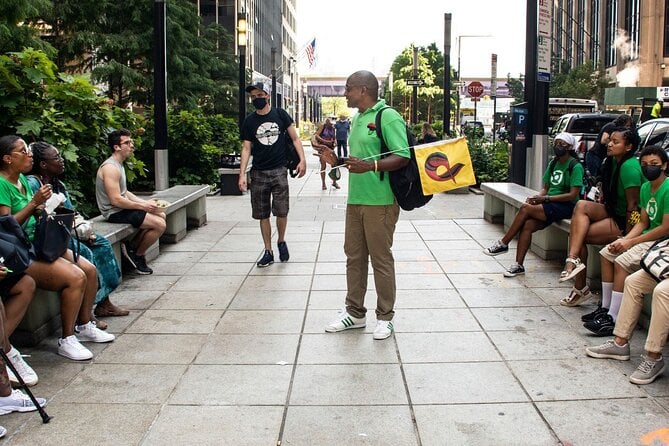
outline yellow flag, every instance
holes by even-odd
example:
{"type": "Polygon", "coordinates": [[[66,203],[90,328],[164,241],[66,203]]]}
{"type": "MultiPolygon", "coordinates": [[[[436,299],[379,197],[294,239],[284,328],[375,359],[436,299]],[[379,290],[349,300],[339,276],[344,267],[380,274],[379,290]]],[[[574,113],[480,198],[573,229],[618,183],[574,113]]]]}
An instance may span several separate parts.
{"type": "Polygon", "coordinates": [[[423,193],[427,195],[472,185],[476,183],[474,172],[468,149],[466,138],[459,138],[415,146],[416,161],[420,174],[423,193]]]}

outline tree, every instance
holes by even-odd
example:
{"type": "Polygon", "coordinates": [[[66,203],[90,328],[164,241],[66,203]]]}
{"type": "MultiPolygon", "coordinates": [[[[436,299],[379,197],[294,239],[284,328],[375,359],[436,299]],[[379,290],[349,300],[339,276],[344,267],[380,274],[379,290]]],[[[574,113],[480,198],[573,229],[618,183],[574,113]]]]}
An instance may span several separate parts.
{"type": "Polygon", "coordinates": [[[514,104],[516,104],[524,101],[524,87],[523,78],[522,74],[519,74],[519,78],[517,79],[511,77],[510,72],[507,75],[507,82],[506,84],[510,94],[514,99],[514,104]]]}
{"type": "MultiPolygon", "coordinates": [[[[431,121],[441,119],[441,113],[443,101],[443,90],[437,81],[443,76],[443,56],[434,43],[426,47],[418,47],[418,78],[424,82],[418,89],[418,120],[431,121]]],[[[411,111],[411,99],[413,87],[407,85],[406,80],[413,78],[413,47],[407,47],[396,57],[391,66],[391,72],[393,76],[393,84],[388,86],[385,96],[388,103],[392,97],[392,104],[403,111],[404,116],[408,118],[411,111]]]]}
{"type": "Polygon", "coordinates": [[[596,69],[592,61],[589,61],[574,68],[568,66],[562,65],[562,71],[554,74],[549,89],[550,97],[566,97],[573,98],[594,99],[601,103],[604,98],[604,90],[610,84],[604,71],[596,69]]]}
{"type": "Polygon", "coordinates": [[[17,52],[29,47],[43,50],[49,55],[53,56],[55,52],[54,48],[46,42],[40,39],[38,26],[38,19],[49,7],[49,0],[3,0],[0,4],[0,54],[11,52],[17,52]]]}
{"type": "MultiPolygon", "coordinates": [[[[126,0],[122,2],[111,0],[53,0],[51,9],[44,19],[52,28],[51,40],[59,55],[58,64],[72,71],[92,71],[92,79],[105,85],[106,94],[121,106],[131,102],[140,105],[151,104],[153,84],[153,56],[152,52],[153,32],[153,3],[142,0],[126,0]]],[[[224,51],[231,45],[231,37],[222,27],[215,25],[203,28],[195,6],[190,0],[174,0],[167,3],[166,25],[168,69],[168,101],[177,108],[194,108],[201,104],[209,104],[213,111],[228,111],[232,113],[236,110],[236,62],[231,51],[224,51]]]]}

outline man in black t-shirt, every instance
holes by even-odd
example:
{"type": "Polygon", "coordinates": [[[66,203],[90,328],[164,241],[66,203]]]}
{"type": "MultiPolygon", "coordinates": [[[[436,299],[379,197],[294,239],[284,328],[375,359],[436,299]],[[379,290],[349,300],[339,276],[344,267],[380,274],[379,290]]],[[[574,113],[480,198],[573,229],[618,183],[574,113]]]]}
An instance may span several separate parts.
{"type": "Polygon", "coordinates": [[[289,205],[289,193],[286,164],[286,138],[291,138],[300,159],[296,170],[298,177],[304,176],[306,169],[306,162],[302,145],[290,115],[282,109],[270,107],[268,89],[263,83],[257,83],[246,88],[256,111],[248,115],[241,126],[242,148],[238,186],[242,192],[247,191],[246,169],[252,155],[253,161],[250,173],[250,187],[253,218],[259,220],[264,244],[264,254],[257,263],[257,267],[265,267],[275,262],[271,242],[271,234],[270,213],[275,216],[278,235],[278,247],[280,260],[285,263],[289,258],[289,253],[285,239],[285,235],[289,205]]]}

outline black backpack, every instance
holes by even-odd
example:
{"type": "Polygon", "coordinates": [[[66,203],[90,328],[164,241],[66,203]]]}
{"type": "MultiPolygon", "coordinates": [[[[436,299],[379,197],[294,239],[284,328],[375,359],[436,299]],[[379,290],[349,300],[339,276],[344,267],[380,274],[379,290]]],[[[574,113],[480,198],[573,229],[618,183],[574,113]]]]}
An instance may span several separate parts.
{"type": "Polygon", "coordinates": [[[294,178],[298,175],[295,171],[300,161],[299,156],[292,140],[287,130],[291,124],[286,122],[281,114],[276,108],[272,110],[276,110],[279,115],[279,119],[281,120],[285,127],[282,133],[282,137],[284,138],[285,150],[286,163],[286,167],[291,177],[294,178]]]}
{"type": "MultiPolygon", "coordinates": [[[[422,189],[420,176],[415,155],[414,147],[418,142],[409,127],[405,124],[406,133],[411,157],[409,163],[397,170],[389,172],[390,185],[394,195],[400,207],[404,210],[409,211],[423,206],[432,199],[432,195],[424,195],[422,189]]],[[[377,136],[380,140],[381,146],[381,159],[390,155],[389,151],[383,136],[381,125],[381,120],[382,112],[392,107],[383,107],[378,112],[375,119],[375,125],[377,136]]],[[[384,181],[384,172],[381,172],[380,179],[384,181]]]]}

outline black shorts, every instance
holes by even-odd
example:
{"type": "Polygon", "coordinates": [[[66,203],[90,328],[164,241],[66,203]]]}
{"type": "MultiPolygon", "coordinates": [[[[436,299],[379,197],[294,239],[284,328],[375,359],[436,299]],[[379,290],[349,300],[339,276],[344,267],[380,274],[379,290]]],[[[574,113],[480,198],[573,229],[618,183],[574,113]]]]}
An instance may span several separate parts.
{"type": "Polygon", "coordinates": [[[141,226],[146,216],[146,211],[140,210],[136,210],[124,209],[116,213],[110,215],[107,219],[109,222],[116,223],[130,223],[133,227],[138,228],[141,226]]]}
{"type": "Polygon", "coordinates": [[[4,301],[8,299],[11,294],[11,290],[25,275],[25,273],[19,273],[21,274],[16,274],[5,277],[6,278],[0,281],[0,297],[4,301]]]}
{"type": "Polygon", "coordinates": [[[567,219],[572,217],[573,210],[576,205],[572,202],[553,202],[551,201],[542,203],[543,208],[546,216],[546,226],[547,226],[554,222],[558,221],[562,219],[567,219]]]}

